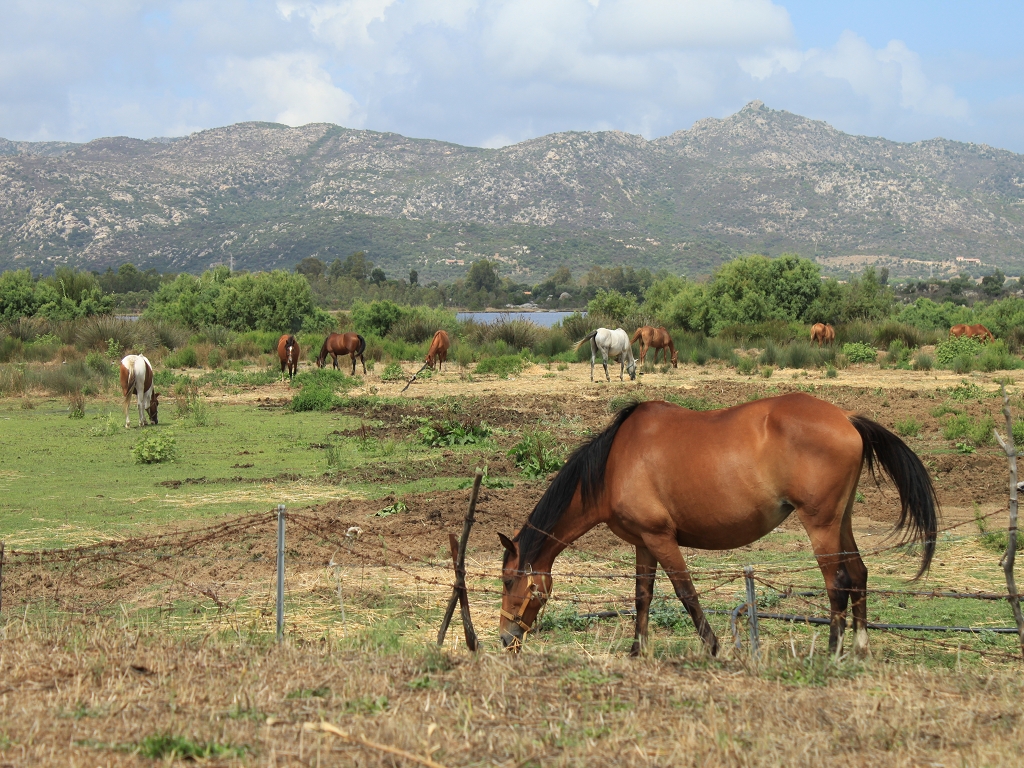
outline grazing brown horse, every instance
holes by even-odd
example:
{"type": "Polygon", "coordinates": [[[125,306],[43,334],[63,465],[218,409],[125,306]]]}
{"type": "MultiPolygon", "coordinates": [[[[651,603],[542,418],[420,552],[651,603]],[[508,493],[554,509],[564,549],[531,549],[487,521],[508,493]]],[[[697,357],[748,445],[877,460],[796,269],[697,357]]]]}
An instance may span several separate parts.
{"type": "Polygon", "coordinates": [[[450,347],[450,340],[446,331],[442,330],[437,330],[434,335],[425,360],[426,366],[433,370],[436,362],[439,372],[441,369],[441,364],[447,361],[447,353],[450,347]]]}
{"type": "Polygon", "coordinates": [[[142,355],[128,355],[122,359],[120,366],[120,381],[124,399],[125,428],[129,428],[130,424],[128,413],[132,394],[135,393],[138,405],[139,427],[145,426],[145,416],[147,412],[153,425],[158,425],[158,393],[153,390],[153,370],[150,361],[142,355]]]}
{"type": "Polygon", "coordinates": [[[316,362],[317,367],[324,368],[328,354],[332,355],[334,368],[339,370],[338,359],[339,355],[349,354],[352,362],[352,375],[355,374],[357,356],[362,364],[364,376],[367,372],[363,355],[366,345],[365,339],[360,335],[351,332],[343,334],[332,333],[326,338],[316,362]]]}
{"type": "Polygon", "coordinates": [[[284,334],[279,339],[277,346],[277,353],[280,359],[282,376],[283,376],[287,367],[289,379],[293,378],[297,371],[297,367],[300,354],[300,347],[296,340],[294,335],[284,334]]]}
{"type": "Polygon", "coordinates": [[[812,326],[811,333],[811,343],[817,343],[820,347],[826,344],[830,345],[834,344],[835,334],[834,328],[829,324],[817,323],[812,326]]]}
{"type": "Polygon", "coordinates": [[[895,529],[906,531],[905,539],[921,543],[922,560],[918,577],[928,569],[934,552],[938,507],[930,477],[919,458],[895,435],[873,421],[802,393],[793,393],[716,411],[694,412],[663,402],[636,403],[621,410],[608,428],[572,453],[514,539],[498,534],[505,548],[500,636],[505,648],[516,652],[550,594],[552,562],[561,551],[597,524],[604,523],[620,538],[636,547],[636,624],[632,655],[640,654],[646,644],[648,616],[656,570],[660,563],[712,655],[718,651],[718,640],[704,616],[680,546],[704,549],[729,549],[747,545],[769,533],[795,511],[807,531],[826,586],[831,608],[830,650],[841,651],[847,605],[852,600],[855,653],[867,653],[866,569],[856,547],[851,522],[857,485],[864,462],[874,476],[876,462],[897,487],[902,507],[895,529]]]}
{"type": "Polygon", "coordinates": [[[651,326],[643,326],[638,328],[631,339],[631,344],[640,341],[640,350],[639,363],[643,366],[646,354],[650,349],[654,348],[654,364],[657,364],[659,350],[665,350],[664,355],[666,361],[670,360],[673,367],[678,369],[678,355],[670,335],[664,327],[655,328],[651,326]],[[668,357],[671,351],[671,358],[668,357]]]}
{"type": "Polygon", "coordinates": [[[973,325],[959,324],[951,327],[950,332],[950,336],[959,337],[974,337],[983,341],[994,341],[994,335],[983,325],[979,324],[973,325]]]}

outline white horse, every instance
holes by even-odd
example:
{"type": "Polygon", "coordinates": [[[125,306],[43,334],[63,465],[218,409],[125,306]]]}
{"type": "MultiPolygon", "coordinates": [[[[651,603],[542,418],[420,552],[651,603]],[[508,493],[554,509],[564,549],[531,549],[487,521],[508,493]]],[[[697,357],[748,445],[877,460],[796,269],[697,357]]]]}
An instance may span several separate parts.
{"type": "Polygon", "coordinates": [[[610,383],[610,376],[608,370],[608,357],[620,359],[620,381],[623,381],[623,368],[629,373],[631,380],[636,380],[636,362],[633,355],[629,335],[621,328],[613,330],[602,328],[598,328],[576,344],[574,349],[578,349],[589,340],[591,348],[591,382],[594,380],[593,373],[596,360],[596,352],[600,350],[602,357],[606,378],[610,383]]]}
{"type": "Polygon", "coordinates": [[[132,393],[136,393],[139,417],[139,427],[145,426],[145,415],[147,411],[152,424],[157,425],[158,395],[153,388],[153,370],[150,361],[142,355],[128,355],[122,359],[120,367],[120,379],[124,400],[125,427],[130,428],[130,421],[128,413],[132,393]]]}

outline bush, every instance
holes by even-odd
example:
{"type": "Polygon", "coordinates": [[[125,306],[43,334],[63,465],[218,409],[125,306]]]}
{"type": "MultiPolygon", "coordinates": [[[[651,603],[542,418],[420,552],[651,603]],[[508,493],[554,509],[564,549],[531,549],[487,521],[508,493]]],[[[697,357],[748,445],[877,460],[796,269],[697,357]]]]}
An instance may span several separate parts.
{"type": "Polygon", "coordinates": [[[68,395],[69,407],[69,418],[76,419],[82,419],[85,415],[85,398],[81,392],[73,392],[68,395]]]}
{"type": "Polygon", "coordinates": [[[753,358],[743,355],[742,355],[737,358],[737,372],[743,375],[751,375],[756,371],[757,363],[753,358]]]}
{"type": "Polygon", "coordinates": [[[887,321],[880,326],[876,332],[874,340],[876,345],[882,349],[888,349],[893,342],[899,340],[905,348],[913,349],[922,345],[922,335],[920,330],[911,325],[894,321],[887,321]]]}
{"type": "Polygon", "coordinates": [[[356,331],[364,335],[372,334],[383,337],[387,336],[393,325],[408,315],[409,311],[388,300],[380,300],[369,303],[357,302],[352,306],[351,317],[356,331]]]}
{"type": "Polygon", "coordinates": [[[488,331],[488,341],[502,341],[510,348],[516,350],[528,349],[534,346],[544,330],[534,322],[522,319],[510,319],[504,316],[491,325],[488,331]]]}
{"type": "Polygon", "coordinates": [[[936,346],[936,357],[940,366],[949,368],[953,366],[955,361],[959,358],[967,358],[972,359],[984,349],[981,341],[972,337],[951,337],[936,346]]]}
{"type": "Polygon", "coordinates": [[[834,356],[834,365],[836,369],[840,370],[844,370],[849,367],[850,362],[849,358],[845,354],[839,353],[834,356]]]}
{"type": "Polygon", "coordinates": [[[917,436],[920,432],[922,424],[912,417],[895,422],[895,429],[898,434],[905,437],[910,437],[917,436]]]}
{"type": "Polygon", "coordinates": [[[196,351],[193,347],[189,346],[167,355],[166,361],[167,366],[171,368],[194,368],[199,366],[198,357],[196,351]]]}
{"type": "Polygon", "coordinates": [[[930,354],[919,351],[914,357],[912,365],[913,369],[919,371],[931,371],[934,365],[934,359],[930,354]]]}
{"type": "Polygon", "coordinates": [[[224,354],[220,349],[215,347],[208,352],[207,357],[207,365],[212,369],[220,368],[224,363],[224,354]]]}
{"type": "Polygon", "coordinates": [[[524,433],[522,440],[518,443],[508,452],[508,456],[527,478],[536,478],[543,477],[561,468],[563,461],[556,448],[556,441],[549,432],[531,431],[524,433]]]}
{"type": "Polygon", "coordinates": [[[850,363],[875,362],[877,358],[877,353],[874,348],[866,344],[858,342],[851,342],[843,345],[842,353],[850,363]]]}
{"type": "Polygon", "coordinates": [[[151,433],[141,438],[131,450],[136,463],[143,464],[159,463],[173,460],[176,456],[177,451],[175,438],[169,433],[151,433]]]}
{"type": "Polygon", "coordinates": [[[332,390],[327,387],[311,384],[304,387],[291,401],[291,409],[298,412],[311,411],[329,411],[335,404],[337,399],[332,390]]]}
{"type": "Polygon", "coordinates": [[[492,430],[484,423],[463,422],[456,420],[448,419],[431,422],[419,428],[420,441],[424,444],[433,447],[447,447],[462,446],[482,442],[490,436],[492,430]]]}
{"type": "Polygon", "coordinates": [[[519,375],[524,369],[526,362],[523,358],[517,355],[505,355],[497,357],[485,357],[476,365],[475,372],[479,374],[496,374],[499,378],[504,379],[510,376],[519,375]]]}
{"type": "Polygon", "coordinates": [[[799,369],[806,368],[813,355],[813,351],[808,342],[802,341],[796,341],[791,343],[783,349],[778,361],[781,368],[788,368],[799,369]]]}
{"type": "Polygon", "coordinates": [[[968,432],[968,436],[973,445],[978,446],[984,446],[991,445],[994,441],[994,433],[995,423],[992,415],[984,415],[977,422],[972,424],[968,432]]]}
{"type": "Polygon", "coordinates": [[[392,362],[387,364],[381,373],[380,377],[382,381],[396,381],[405,379],[406,375],[401,365],[397,362],[392,362]]]}
{"type": "Polygon", "coordinates": [[[762,365],[773,365],[777,364],[779,356],[779,352],[778,348],[773,340],[770,339],[765,342],[765,346],[758,358],[758,362],[762,365]]]}
{"type": "Polygon", "coordinates": [[[964,414],[953,414],[947,421],[943,427],[942,432],[944,438],[951,441],[961,439],[967,436],[972,426],[972,421],[968,415],[964,414]]]}
{"type": "Polygon", "coordinates": [[[987,345],[977,360],[978,367],[987,372],[992,372],[998,370],[1012,370],[1022,367],[1021,360],[1011,354],[1003,340],[998,340],[987,345]]]}
{"type": "Polygon", "coordinates": [[[151,324],[143,324],[106,315],[100,315],[84,319],[78,326],[76,337],[79,346],[86,350],[117,350],[117,354],[126,353],[131,351],[140,352],[148,348],[153,348],[159,345],[159,339],[151,324]]]}

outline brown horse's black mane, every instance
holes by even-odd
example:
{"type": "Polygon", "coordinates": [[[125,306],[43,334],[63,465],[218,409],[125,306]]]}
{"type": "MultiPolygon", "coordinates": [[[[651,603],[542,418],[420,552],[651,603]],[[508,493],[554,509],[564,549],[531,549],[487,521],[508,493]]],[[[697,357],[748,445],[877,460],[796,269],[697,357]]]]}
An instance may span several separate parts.
{"type": "Polygon", "coordinates": [[[570,456],[535,507],[516,539],[519,551],[519,567],[523,568],[537,557],[545,541],[570,504],[577,488],[581,489],[583,508],[589,507],[603,490],[605,470],[609,453],[616,434],[622,424],[634,411],[640,403],[633,403],[621,409],[607,428],[602,432],[576,449],[570,456]]]}

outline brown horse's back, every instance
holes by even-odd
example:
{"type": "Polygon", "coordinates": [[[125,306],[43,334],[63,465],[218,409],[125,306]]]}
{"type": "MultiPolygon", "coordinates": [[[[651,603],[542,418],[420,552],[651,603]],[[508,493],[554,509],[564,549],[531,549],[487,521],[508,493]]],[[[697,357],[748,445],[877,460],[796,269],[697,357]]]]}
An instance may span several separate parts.
{"type": "Polygon", "coordinates": [[[609,455],[606,478],[611,528],[636,544],[641,531],[657,528],[674,531],[680,545],[707,549],[732,548],[753,542],[778,526],[795,509],[806,510],[837,523],[859,478],[864,443],[844,411],[800,392],[719,411],[695,412],[662,402],[643,403],[621,427],[609,455]],[[616,471],[618,467],[629,468],[628,472],[616,471]]]}

